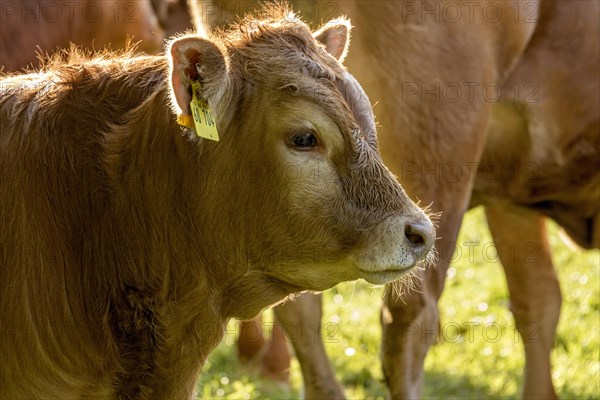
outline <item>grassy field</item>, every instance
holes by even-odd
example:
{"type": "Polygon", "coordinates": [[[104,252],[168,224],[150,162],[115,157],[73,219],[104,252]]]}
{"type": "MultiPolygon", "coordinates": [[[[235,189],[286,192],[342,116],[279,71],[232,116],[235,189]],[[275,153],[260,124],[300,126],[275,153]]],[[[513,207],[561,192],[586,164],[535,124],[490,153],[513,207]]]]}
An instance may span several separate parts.
{"type": "MultiPolygon", "coordinates": [[[[500,264],[494,261],[493,251],[481,251],[491,240],[481,209],[470,212],[465,218],[458,243],[480,242],[474,249],[472,261],[466,256],[469,246],[462,246],[464,253],[450,268],[446,289],[440,302],[442,324],[455,324],[459,326],[471,323],[475,326],[473,340],[457,340],[456,332],[449,328],[438,344],[432,347],[426,360],[425,397],[450,399],[517,398],[524,361],[521,339],[515,334],[513,318],[508,310],[507,290],[500,264]],[[492,322],[501,327],[500,335],[495,328],[485,330],[492,322]]],[[[563,295],[563,307],[553,354],[554,378],[559,396],[566,399],[600,399],[600,251],[573,251],[560,240],[556,226],[552,224],[550,228],[554,262],[557,267],[563,295]]],[[[345,387],[348,399],[385,398],[386,394],[378,357],[380,337],[379,312],[383,288],[374,288],[364,282],[341,284],[324,294],[325,312],[324,323],[333,322],[340,328],[326,346],[338,377],[345,387]]],[[[302,381],[299,365],[293,360],[291,375],[291,387],[283,387],[261,379],[253,372],[240,365],[236,359],[234,341],[235,320],[230,325],[230,333],[211,356],[198,384],[198,395],[204,398],[252,399],[256,398],[293,399],[301,397],[302,381]]]]}

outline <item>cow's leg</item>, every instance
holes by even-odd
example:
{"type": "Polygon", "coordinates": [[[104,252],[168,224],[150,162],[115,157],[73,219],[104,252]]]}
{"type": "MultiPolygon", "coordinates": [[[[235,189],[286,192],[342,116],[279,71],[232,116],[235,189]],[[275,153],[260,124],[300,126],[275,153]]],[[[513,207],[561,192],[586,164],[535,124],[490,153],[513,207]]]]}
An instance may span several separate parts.
{"type": "MultiPolygon", "coordinates": [[[[422,397],[424,373],[424,360],[429,348],[439,337],[439,319],[437,302],[442,293],[446,273],[455,247],[455,243],[465,206],[452,208],[449,203],[438,202],[438,205],[447,204],[449,205],[435,210],[444,212],[437,230],[438,239],[436,246],[438,253],[438,264],[434,267],[430,266],[424,270],[417,271],[421,282],[418,291],[407,289],[400,296],[393,287],[387,287],[381,316],[382,330],[382,346],[381,355],[383,371],[392,399],[418,399],[422,397]]],[[[466,185],[463,196],[468,196],[467,192],[471,189],[466,185]]],[[[438,196],[443,200],[443,195],[438,196]]]]}
{"type": "Polygon", "coordinates": [[[489,227],[498,250],[498,254],[504,268],[510,295],[510,307],[516,321],[516,327],[524,342],[526,361],[524,379],[523,397],[529,399],[549,399],[556,398],[551,377],[550,353],[554,339],[561,305],[561,295],[559,285],[551,259],[551,254],[547,238],[545,220],[541,215],[525,209],[507,205],[496,204],[485,207],[489,227]]]}
{"type": "Polygon", "coordinates": [[[289,301],[279,306],[274,309],[276,316],[286,331],[289,339],[292,343],[302,371],[304,383],[306,399],[340,399],[345,398],[340,384],[336,381],[334,372],[326,353],[321,333],[322,304],[321,295],[310,294],[306,293],[300,296],[294,301],[289,301]]]}

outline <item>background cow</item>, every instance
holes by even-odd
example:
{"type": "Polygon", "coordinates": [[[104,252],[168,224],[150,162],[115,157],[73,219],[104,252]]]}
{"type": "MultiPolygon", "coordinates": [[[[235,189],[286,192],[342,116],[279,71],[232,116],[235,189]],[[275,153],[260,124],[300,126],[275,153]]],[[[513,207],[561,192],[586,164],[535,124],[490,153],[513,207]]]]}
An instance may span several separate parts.
{"type": "MultiPolygon", "coordinates": [[[[143,0],[125,1],[61,1],[38,0],[34,1],[3,1],[0,5],[0,66],[5,71],[16,71],[26,67],[35,67],[38,63],[38,54],[52,53],[59,49],[69,48],[71,43],[90,49],[100,50],[110,46],[113,50],[125,48],[129,41],[138,42],[137,50],[148,53],[158,53],[163,47],[164,34],[151,2],[143,0]]],[[[168,27],[176,20],[178,25],[185,27],[185,18],[179,17],[174,7],[167,7],[166,2],[160,16],[167,19],[160,22],[168,27]]]]}
{"type": "MultiPolygon", "coordinates": [[[[558,319],[561,297],[546,238],[545,216],[554,219],[583,249],[600,247],[600,145],[598,76],[599,60],[599,3],[583,1],[452,2],[401,1],[376,3],[365,1],[324,2],[301,1],[296,4],[308,18],[328,18],[332,12],[349,15],[355,27],[354,50],[346,64],[364,86],[371,99],[378,102],[376,112],[380,126],[382,155],[412,196],[442,213],[437,247],[444,250],[435,269],[422,271],[423,289],[399,299],[389,290],[382,315],[383,331],[382,363],[387,382],[393,398],[418,398],[422,392],[423,360],[434,336],[409,335],[408,325],[435,330],[439,323],[437,306],[463,214],[468,208],[485,204],[487,219],[507,277],[513,313],[520,333],[532,326],[539,328],[539,341],[525,341],[526,364],[523,397],[554,398],[549,357],[558,319]],[[508,257],[515,243],[529,243],[539,250],[533,263],[525,257],[508,257]],[[450,180],[437,172],[449,166],[457,169],[450,180]]],[[[293,343],[303,369],[307,397],[342,397],[342,392],[325,357],[322,341],[306,334],[293,343]]],[[[284,325],[309,327],[320,321],[319,299],[306,296],[275,310],[284,325]]],[[[234,19],[236,11],[256,8],[256,2],[215,1],[216,9],[202,2],[211,13],[203,21],[234,19]]]]}
{"type": "Polygon", "coordinates": [[[2,161],[0,243],[7,246],[0,255],[1,360],[0,398],[191,398],[203,362],[222,337],[228,318],[247,318],[301,290],[323,290],[342,281],[362,278],[379,285],[405,276],[417,262],[427,256],[436,234],[429,219],[407,196],[380,159],[372,110],[363,90],[339,62],[347,52],[350,24],[339,20],[314,33],[283,6],[265,20],[249,18],[220,37],[181,36],[169,44],[167,57],[102,54],[92,59],[73,53],[68,64],[59,56],[34,74],[4,76],[0,81],[0,157],[2,161]],[[200,138],[209,122],[199,123],[197,108],[212,111],[221,141],[200,138]],[[288,175],[289,166],[297,168],[293,177],[288,175]]]}

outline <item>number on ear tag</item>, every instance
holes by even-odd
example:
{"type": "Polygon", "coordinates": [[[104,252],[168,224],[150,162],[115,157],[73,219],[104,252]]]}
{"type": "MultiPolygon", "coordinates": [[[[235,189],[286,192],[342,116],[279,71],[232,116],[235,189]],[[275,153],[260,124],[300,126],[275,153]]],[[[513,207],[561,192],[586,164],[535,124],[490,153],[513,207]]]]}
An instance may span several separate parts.
{"type": "Polygon", "coordinates": [[[192,112],[192,115],[197,136],[215,141],[219,141],[219,137],[215,121],[207,103],[201,98],[200,91],[200,84],[197,80],[192,82],[192,91],[193,95],[190,104],[190,108],[192,112]]]}

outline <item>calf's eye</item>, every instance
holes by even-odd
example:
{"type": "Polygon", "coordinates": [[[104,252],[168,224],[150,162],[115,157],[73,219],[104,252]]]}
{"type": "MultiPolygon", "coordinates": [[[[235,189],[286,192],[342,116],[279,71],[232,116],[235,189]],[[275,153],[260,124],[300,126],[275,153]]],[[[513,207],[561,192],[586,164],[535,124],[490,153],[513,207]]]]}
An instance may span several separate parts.
{"type": "Polygon", "coordinates": [[[307,150],[312,148],[317,145],[317,139],[313,132],[302,132],[300,133],[295,133],[291,135],[289,140],[292,147],[302,150],[307,150]]]}

